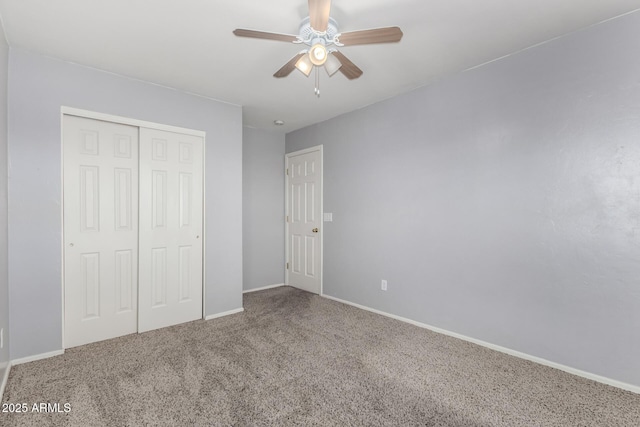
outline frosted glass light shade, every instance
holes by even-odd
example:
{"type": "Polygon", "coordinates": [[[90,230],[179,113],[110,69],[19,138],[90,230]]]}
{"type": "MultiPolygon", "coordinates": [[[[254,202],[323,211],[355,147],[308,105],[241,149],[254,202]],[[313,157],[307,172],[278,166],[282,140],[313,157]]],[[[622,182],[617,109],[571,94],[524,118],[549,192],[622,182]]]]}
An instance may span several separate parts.
{"type": "Polygon", "coordinates": [[[296,62],[295,67],[306,76],[308,77],[310,74],[313,68],[313,64],[310,58],[309,54],[305,54],[296,62]]]}
{"type": "Polygon", "coordinates": [[[318,43],[318,44],[313,45],[309,51],[309,56],[312,63],[317,66],[322,66],[327,59],[328,53],[324,45],[318,43]]]}
{"type": "Polygon", "coordinates": [[[342,64],[333,54],[329,53],[325,62],[324,67],[326,71],[330,77],[334,75],[340,68],[342,64]]]}

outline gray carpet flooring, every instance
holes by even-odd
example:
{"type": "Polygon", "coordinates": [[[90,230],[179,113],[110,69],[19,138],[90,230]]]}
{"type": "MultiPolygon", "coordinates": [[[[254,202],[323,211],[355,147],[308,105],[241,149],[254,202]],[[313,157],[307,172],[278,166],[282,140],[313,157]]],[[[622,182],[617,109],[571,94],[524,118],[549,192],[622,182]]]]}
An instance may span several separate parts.
{"type": "Polygon", "coordinates": [[[131,426],[154,425],[179,426],[278,426],[297,425],[342,426],[640,426],[640,396],[390,319],[288,287],[283,287],[244,295],[245,312],[211,321],[199,321],[142,334],[136,334],[67,350],[64,355],[13,367],[2,403],[28,403],[29,413],[0,413],[0,426],[131,426]],[[59,403],[61,412],[49,413],[31,412],[32,403],[59,403]],[[71,412],[64,412],[64,403],[71,404],[71,412]]]}

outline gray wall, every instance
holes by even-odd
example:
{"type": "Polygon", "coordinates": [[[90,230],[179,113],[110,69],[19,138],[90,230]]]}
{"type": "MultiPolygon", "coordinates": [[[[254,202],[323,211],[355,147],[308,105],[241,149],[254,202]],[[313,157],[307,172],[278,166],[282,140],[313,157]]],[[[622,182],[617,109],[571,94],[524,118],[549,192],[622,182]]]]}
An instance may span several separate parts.
{"type": "Polygon", "coordinates": [[[286,135],[286,152],[324,143],[324,211],[334,213],[333,222],[324,226],[324,293],[639,387],[640,383],[640,13],[633,13],[469,71],[412,92],[286,135]],[[388,279],[388,292],[380,291],[380,279],[388,279]]]}
{"type": "Polygon", "coordinates": [[[278,132],[244,128],[243,139],[243,276],[244,280],[243,289],[248,290],[284,282],[284,173],[285,135],[278,132]]]}
{"type": "Polygon", "coordinates": [[[206,131],[205,189],[206,229],[205,255],[206,275],[206,315],[241,308],[242,301],[242,113],[239,107],[40,56],[17,49],[11,49],[9,72],[9,159],[9,261],[11,347],[11,359],[34,355],[61,349],[62,310],[61,277],[61,167],[60,106],[67,106],[165,124],[206,131]]]}
{"type": "Polygon", "coordinates": [[[4,30],[0,20],[0,329],[4,329],[4,346],[0,351],[0,384],[5,373],[6,365],[9,360],[9,302],[8,297],[9,291],[8,287],[7,252],[7,106],[7,93],[9,48],[4,37],[4,30]]]}

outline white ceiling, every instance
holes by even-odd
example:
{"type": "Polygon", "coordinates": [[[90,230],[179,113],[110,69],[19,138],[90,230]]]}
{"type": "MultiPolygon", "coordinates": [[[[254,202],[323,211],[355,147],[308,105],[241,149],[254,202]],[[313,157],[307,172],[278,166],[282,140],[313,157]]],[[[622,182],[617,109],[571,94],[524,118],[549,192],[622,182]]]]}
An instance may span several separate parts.
{"type": "Polygon", "coordinates": [[[283,42],[234,37],[232,30],[242,28],[297,34],[300,21],[307,15],[307,1],[301,0],[0,0],[0,14],[10,46],[19,48],[243,106],[244,124],[251,127],[289,131],[351,111],[531,46],[640,8],[640,0],[333,0],[331,16],[338,21],[340,32],[397,25],[404,31],[401,43],[344,47],[340,50],[365,72],[360,79],[349,81],[340,73],[330,78],[323,72],[321,76],[322,97],[317,99],[313,93],[314,81],[295,70],[288,78],[276,79],[271,75],[300,50],[300,46],[283,42]],[[285,120],[285,127],[275,128],[273,119],[285,120]]]}

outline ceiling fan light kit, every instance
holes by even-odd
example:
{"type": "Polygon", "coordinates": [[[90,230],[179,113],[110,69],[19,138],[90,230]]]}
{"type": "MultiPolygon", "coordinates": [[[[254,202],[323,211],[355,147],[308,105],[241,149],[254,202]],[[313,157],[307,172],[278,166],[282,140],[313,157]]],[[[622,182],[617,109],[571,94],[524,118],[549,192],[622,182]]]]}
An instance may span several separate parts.
{"type": "Polygon", "coordinates": [[[330,17],[331,0],[308,0],[309,16],[301,21],[298,36],[285,34],[243,29],[237,29],[232,32],[237,36],[291,42],[295,44],[304,44],[310,47],[302,51],[292,58],[273,75],[278,78],[287,77],[295,68],[308,77],[312,71],[316,69],[316,86],[314,92],[319,98],[319,77],[318,68],[323,66],[330,77],[340,70],[349,80],[359,78],[364,73],[360,69],[333,46],[339,47],[366,44],[399,42],[403,35],[399,27],[390,27],[339,33],[337,21],[330,17]]]}

